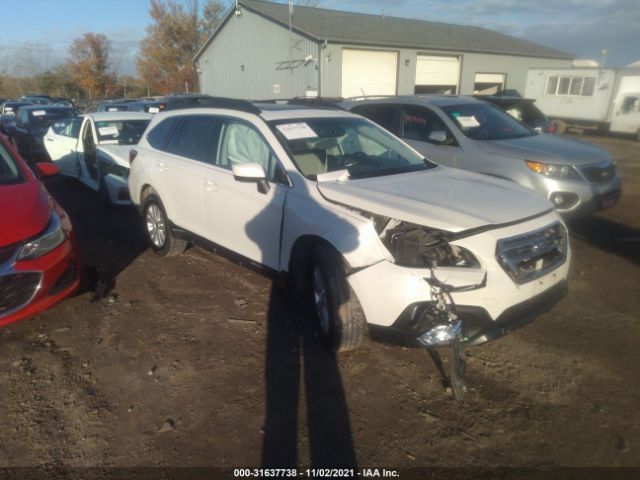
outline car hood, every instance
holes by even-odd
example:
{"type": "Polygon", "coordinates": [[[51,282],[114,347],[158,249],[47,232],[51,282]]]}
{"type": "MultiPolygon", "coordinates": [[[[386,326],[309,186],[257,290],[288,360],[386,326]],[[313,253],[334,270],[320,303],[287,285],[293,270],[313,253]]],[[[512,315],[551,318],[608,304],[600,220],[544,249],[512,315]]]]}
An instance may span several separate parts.
{"type": "Polygon", "coordinates": [[[96,150],[101,151],[109,157],[113,159],[114,162],[128,169],[130,167],[129,154],[130,150],[135,147],[133,145],[102,144],[96,150]]]}
{"type": "Polygon", "coordinates": [[[490,154],[521,159],[563,164],[580,165],[597,163],[607,160],[611,161],[611,157],[607,151],[591,144],[550,134],[541,134],[533,136],[500,140],[477,140],[477,145],[484,151],[490,154]]]}
{"type": "Polygon", "coordinates": [[[318,188],[322,195],[329,200],[363,211],[452,232],[456,232],[489,225],[509,223],[541,214],[553,208],[551,203],[533,191],[507,181],[460,170],[440,166],[432,170],[363,179],[318,182],[318,188]]]}
{"type": "Polygon", "coordinates": [[[47,192],[38,182],[26,182],[21,184],[11,185],[0,185],[0,224],[0,246],[5,246],[31,238],[44,230],[49,222],[51,209],[47,192]]]}

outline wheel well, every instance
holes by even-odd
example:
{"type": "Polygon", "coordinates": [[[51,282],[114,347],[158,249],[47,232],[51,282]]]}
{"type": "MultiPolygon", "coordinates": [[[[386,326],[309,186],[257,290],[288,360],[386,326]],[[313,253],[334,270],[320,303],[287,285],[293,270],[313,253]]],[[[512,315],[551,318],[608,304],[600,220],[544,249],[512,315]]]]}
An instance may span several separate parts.
{"type": "Polygon", "coordinates": [[[141,189],[140,200],[138,206],[138,210],[140,214],[142,214],[144,207],[145,202],[147,197],[152,193],[155,193],[155,190],[149,184],[145,184],[141,189]]]}
{"type": "Polygon", "coordinates": [[[302,295],[308,292],[310,287],[310,271],[309,273],[311,251],[316,246],[322,244],[326,245],[335,250],[335,247],[328,241],[320,237],[313,235],[305,235],[298,238],[295,242],[292,248],[288,268],[289,286],[294,294],[298,295],[302,295]]]}

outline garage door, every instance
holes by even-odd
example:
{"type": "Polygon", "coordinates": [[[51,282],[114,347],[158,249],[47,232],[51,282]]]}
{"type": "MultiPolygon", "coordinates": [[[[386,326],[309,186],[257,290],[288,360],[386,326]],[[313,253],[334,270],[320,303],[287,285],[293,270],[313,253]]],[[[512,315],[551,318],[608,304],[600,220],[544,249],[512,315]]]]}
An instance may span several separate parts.
{"type": "Polygon", "coordinates": [[[348,97],[369,95],[396,95],[397,63],[397,52],[344,49],[342,53],[342,97],[348,97]]]}
{"type": "Polygon", "coordinates": [[[499,73],[476,73],[474,81],[474,94],[491,95],[498,93],[504,89],[506,75],[499,73]]]}
{"type": "Polygon", "coordinates": [[[456,94],[458,91],[459,69],[459,57],[417,55],[416,67],[415,93],[441,93],[456,94]]]}

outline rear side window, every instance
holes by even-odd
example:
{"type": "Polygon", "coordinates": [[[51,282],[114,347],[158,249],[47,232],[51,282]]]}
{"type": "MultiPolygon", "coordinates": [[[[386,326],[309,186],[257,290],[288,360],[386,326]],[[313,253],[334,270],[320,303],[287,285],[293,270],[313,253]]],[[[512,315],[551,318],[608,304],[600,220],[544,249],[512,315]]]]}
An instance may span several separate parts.
{"type": "Polygon", "coordinates": [[[166,147],[166,152],[211,164],[214,164],[220,131],[221,121],[215,117],[207,116],[190,116],[183,117],[180,127],[175,131],[166,147]]]}
{"type": "Polygon", "coordinates": [[[398,135],[397,120],[398,107],[391,105],[365,105],[367,106],[357,107],[351,110],[353,112],[366,117],[384,128],[394,134],[398,135]]]}
{"type": "Polygon", "coordinates": [[[147,140],[152,147],[159,150],[163,150],[167,142],[168,136],[174,128],[179,119],[178,117],[173,117],[160,122],[147,134],[147,140]]]}

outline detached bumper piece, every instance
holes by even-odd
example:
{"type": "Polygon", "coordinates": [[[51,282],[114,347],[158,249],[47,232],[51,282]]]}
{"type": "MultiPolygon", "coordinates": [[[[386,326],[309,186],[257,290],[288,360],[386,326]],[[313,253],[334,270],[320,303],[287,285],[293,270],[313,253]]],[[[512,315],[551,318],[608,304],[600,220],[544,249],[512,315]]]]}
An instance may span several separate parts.
{"type": "Polygon", "coordinates": [[[40,273],[32,272],[26,272],[24,273],[16,273],[0,276],[0,318],[8,315],[20,309],[29,303],[38,291],[42,277],[40,273]]]}
{"type": "MultiPolygon", "coordinates": [[[[484,308],[475,306],[455,306],[455,313],[461,321],[461,336],[463,344],[470,346],[475,346],[500,337],[531,322],[537,317],[547,312],[567,294],[567,282],[562,282],[548,290],[526,301],[508,308],[494,321],[484,308]]],[[[417,339],[438,325],[433,320],[431,302],[419,302],[408,306],[398,318],[391,327],[378,327],[370,325],[372,337],[411,346],[423,346],[417,339]]]]}

